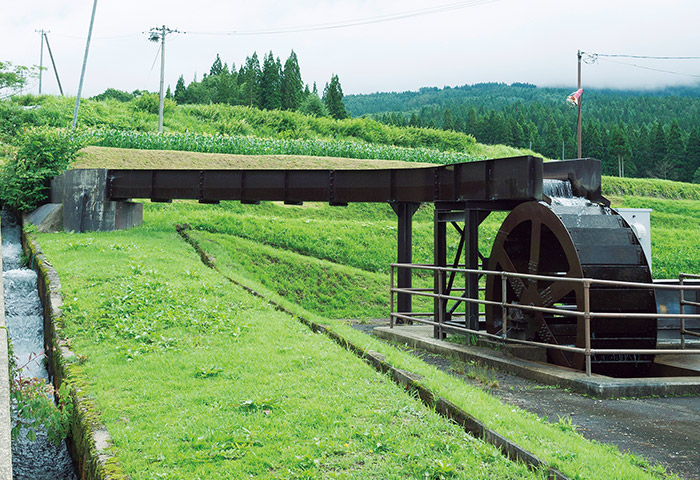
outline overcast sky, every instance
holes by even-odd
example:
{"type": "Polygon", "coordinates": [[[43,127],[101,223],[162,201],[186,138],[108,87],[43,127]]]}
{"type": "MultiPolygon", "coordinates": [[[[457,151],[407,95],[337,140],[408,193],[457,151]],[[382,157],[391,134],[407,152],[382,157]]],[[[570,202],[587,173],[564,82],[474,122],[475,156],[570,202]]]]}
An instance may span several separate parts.
{"type": "MultiPolygon", "coordinates": [[[[88,59],[83,96],[92,96],[110,87],[128,91],[137,89],[158,91],[159,78],[158,44],[148,41],[145,33],[152,27],[164,25],[187,33],[168,35],[166,45],[166,85],[174,86],[181,73],[188,82],[208,71],[218,52],[225,63],[239,65],[255,50],[261,58],[271,50],[284,62],[293,48],[297,52],[304,82],[323,88],[333,73],[338,74],[345,94],[413,90],[426,86],[453,86],[483,82],[527,82],[542,86],[576,86],[576,51],[655,56],[700,56],[700,3],[696,0],[472,0],[468,1],[366,0],[226,1],[222,0],[170,1],[98,0],[93,37],[88,59]],[[354,24],[344,28],[305,29],[296,27],[339,25],[354,24]],[[288,33],[261,33],[283,29],[298,30],[288,33]],[[411,13],[400,20],[377,21],[411,13]]],[[[66,95],[76,95],[93,0],[34,0],[27,2],[2,0],[0,11],[0,60],[22,65],[39,64],[40,36],[35,29],[46,29],[66,95]]],[[[597,63],[583,65],[583,87],[647,88],[700,82],[700,60],[653,60],[600,57],[597,63]]],[[[52,69],[43,76],[43,93],[59,93],[52,69]]],[[[44,66],[51,67],[45,51],[44,66]]]]}

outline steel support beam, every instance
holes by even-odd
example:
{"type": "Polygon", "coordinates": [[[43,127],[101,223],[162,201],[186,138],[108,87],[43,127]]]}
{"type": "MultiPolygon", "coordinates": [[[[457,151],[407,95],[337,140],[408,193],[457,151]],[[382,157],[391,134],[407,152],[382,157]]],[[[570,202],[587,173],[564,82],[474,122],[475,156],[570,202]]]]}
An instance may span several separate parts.
{"type": "MultiPolygon", "coordinates": [[[[441,217],[442,213],[437,207],[434,211],[434,265],[438,267],[445,267],[447,262],[446,241],[446,223],[441,217]]],[[[436,322],[440,318],[445,319],[446,301],[436,298],[434,301],[434,317],[436,322]]],[[[434,273],[434,292],[445,292],[446,284],[446,276],[434,273]]],[[[434,326],[434,338],[441,338],[441,330],[438,326],[434,326]]]]}
{"type": "MultiPolygon", "coordinates": [[[[397,251],[397,263],[412,263],[412,220],[413,216],[421,204],[413,203],[390,203],[398,218],[397,251]]],[[[399,268],[397,274],[397,287],[410,289],[412,285],[412,270],[404,268],[399,268]]],[[[397,307],[399,312],[412,312],[411,303],[411,295],[406,293],[399,293],[397,297],[397,307]]]]}
{"type": "MultiPolygon", "coordinates": [[[[436,204],[434,215],[434,266],[447,267],[447,223],[453,224],[461,236],[460,245],[452,267],[457,267],[459,262],[463,257],[465,268],[477,270],[481,268],[480,260],[481,256],[478,248],[479,232],[479,226],[489,214],[490,210],[475,209],[471,202],[463,202],[461,206],[451,203],[436,204]],[[464,228],[458,227],[457,222],[464,222],[464,228]],[[462,247],[464,252],[462,257],[462,247]]],[[[477,304],[467,302],[456,302],[451,308],[447,309],[447,302],[436,299],[434,303],[435,318],[442,318],[446,322],[451,322],[453,314],[461,304],[465,303],[465,328],[479,330],[479,308],[477,304]]],[[[466,274],[465,279],[464,297],[478,298],[479,292],[479,274],[466,274]]],[[[453,279],[450,275],[436,276],[434,278],[434,292],[442,291],[446,295],[453,295],[451,291],[454,284],[453,279]]],[[[439,329],[435,326],[434,333],[435,337],[439,338],[439,329]]]]}

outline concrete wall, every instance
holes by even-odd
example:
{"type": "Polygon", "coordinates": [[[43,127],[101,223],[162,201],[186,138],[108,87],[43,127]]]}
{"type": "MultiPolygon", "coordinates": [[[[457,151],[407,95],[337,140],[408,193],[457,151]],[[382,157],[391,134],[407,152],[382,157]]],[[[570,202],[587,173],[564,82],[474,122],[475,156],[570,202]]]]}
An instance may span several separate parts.
{"type": "Polygon", "coordinates": [[[143,216],[143,205],[139,203],[119,201],[111,201],[107,196],[107,179],[108,169],[76,169],[68,171],[52,180],[51,185],[50,203],[55,204],[63,204],[63,230],[77,232],[96,231],[109,231],[128,228],[141,225],[143,216]]]}
{"type": "MultiPolygon", "coordinates": [[[[11,430],[10,407],[9,377],[8,338],[5,317],[4,292],[4,282],[0,276],[0,480],[12,480],[11,430]]],[[[1,243],[0,246],[0,273],[2,270],[2,266],[1,243]]]]}

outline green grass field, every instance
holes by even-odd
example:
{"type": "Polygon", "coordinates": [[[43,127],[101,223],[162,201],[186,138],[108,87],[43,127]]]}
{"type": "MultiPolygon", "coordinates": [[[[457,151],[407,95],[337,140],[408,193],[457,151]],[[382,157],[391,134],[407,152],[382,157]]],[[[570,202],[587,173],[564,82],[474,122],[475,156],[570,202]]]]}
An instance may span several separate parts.
{"type": "MultiPolygon", "coordinates": [[[[39,235],[39,243],[60,274],[65,301],[63,334],[86,362],[72,367],[74,379],[87,389],[113,439],[118,462],[131,478],[358,478],[527,478],[538,475],[501,457],[494,449],[460,432],[457,427],[426,409],[387,379],[330,341],[248,294],[202,264],[195,251],[176,234],[176,223],[240,216],[248,208],[259,209],[254,217],[291,208],[267,203],[254,208],[233,203],[211,206],[177,201],[171,205],[146,203],[144,226],[132,230],[108,233],[39,235]]],[[[394,348],[296,306],[297,301],[313,311],[328,312],[354,307],[358,312],[382,301],[361,291],[380,286],[383,274],[259,246],[235,235],[198,230],[195,236],[225,274],[279,299],[306,316],[320,320],[361,345],[384,354],[395,366],[421,374],[432,389],[574,478],[654,478],[640,467],[642,459],[621,454],[614,448],[587,441],[570,429],[551,425],[513,407],[507,407],[478,388],[468,386],[394,348]],[[271,277],[287,279],[288,288],[306,291],[308,278],[314,278],[319,296],[309,301],[280,293],[278,286],[258,280],[271,277]],[[323,305],[322,294],[332,298],[347,285],[354,293],[340,307],[323,305]],[[375,280],[373,285],[364,285],[356,274],[375,280]]],[[[292,217],[317,216],[339,210],[346,221],[366,221],[380,206],[352,210],[317,206],[296,209],[292,217]]],[[[390,215],[384,212],[379,228],[390,222],[390,215]]],[[[345,249],[354,250],[346,234],[345,249]]]]}

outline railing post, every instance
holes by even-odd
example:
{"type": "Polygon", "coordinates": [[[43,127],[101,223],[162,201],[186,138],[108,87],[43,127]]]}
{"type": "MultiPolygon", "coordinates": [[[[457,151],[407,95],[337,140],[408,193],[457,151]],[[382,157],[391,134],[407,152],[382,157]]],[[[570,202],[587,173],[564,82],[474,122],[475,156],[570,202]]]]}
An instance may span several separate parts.
{"type": "Polygon", "coordinates": [[[507,317],[507,310],[506,306],[507,300],[507,278],[504,272],[501,272],[501,277],[502,281],[501,290],[502,299],[501,303],[502,313],[502,335],[505,340],[507,337],[508,326],[507,317]]]}
{"type": "Polygon", "coordinates": [[[584,314],[585,336],[585,360],[586,376],[592,376],[591,365],[591,327],[590,323],[591,319],[590,312],[590,281],[586,280],[584,283],[584,314]]]}
{"type": "MultiPolygon", "coordinates": [[[[444,339],[442,326],[444,321],[444,308],[440,308],[438,311],[438,339],[442,341],[444,339]]],[[[443,277],[444,273],[442,270],[438,270],[438,299],[442,306],[443,284],[443,277]]]]}
{"type": "Polygon", "coordinates": [[[681,288],[680,291],[680,333],[681,349],[685,349],[685,320],[684,313],[685,315],[684,302],[684,292],[683,287],[684,279],[684,275],[682,272],[679,276],[679,284],[681,288]]]}
{"type": "Polygon", "coordinates": [[[391,265],[390,268],[390,328],[394,328],[394,308],[395,304],[394,299],[394,265],[391,265]]]}

